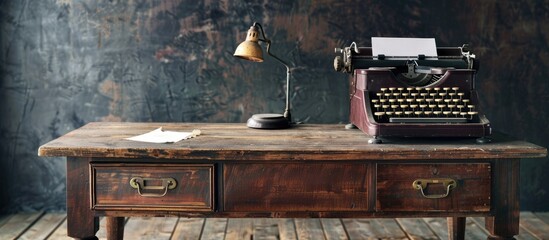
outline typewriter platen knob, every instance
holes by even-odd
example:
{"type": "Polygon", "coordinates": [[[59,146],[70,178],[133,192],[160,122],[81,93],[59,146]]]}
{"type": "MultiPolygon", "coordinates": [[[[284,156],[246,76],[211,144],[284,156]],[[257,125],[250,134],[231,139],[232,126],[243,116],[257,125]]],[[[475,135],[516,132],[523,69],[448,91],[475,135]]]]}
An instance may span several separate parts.
{"type": "Polygon", "coordinates": [[[334,59],[334,69],[339,72],[340,71],[343,69],[343,61],[341,57],[342,56],[336,56],[334,59]]]}

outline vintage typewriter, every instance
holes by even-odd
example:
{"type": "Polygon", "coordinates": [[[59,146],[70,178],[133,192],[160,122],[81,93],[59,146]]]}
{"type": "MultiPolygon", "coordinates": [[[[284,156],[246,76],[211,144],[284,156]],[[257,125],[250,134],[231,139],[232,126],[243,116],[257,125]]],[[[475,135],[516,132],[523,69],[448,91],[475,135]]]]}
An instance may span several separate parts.
{"type": "Polygon", "coordinates": [[[475,90],[475,74],[478,68],[475,55],[470,52],[467,45],[460,47],[436,47],[437,56],[389,56],[381,55],[373,56],[371,47],[359,47],[353,42],[350,47],[336,49],[336,53],[343,54],[334,58],[334,70],[352,74],[350,100],[350,118],[351,124],[357,127],[367,134],[374,137],[369,143],[381,143],[380,137],[472,137],[477,138],[478,143],[490,142],[491,129],[490,122],[481,112],[477,94],[475,90]]]}

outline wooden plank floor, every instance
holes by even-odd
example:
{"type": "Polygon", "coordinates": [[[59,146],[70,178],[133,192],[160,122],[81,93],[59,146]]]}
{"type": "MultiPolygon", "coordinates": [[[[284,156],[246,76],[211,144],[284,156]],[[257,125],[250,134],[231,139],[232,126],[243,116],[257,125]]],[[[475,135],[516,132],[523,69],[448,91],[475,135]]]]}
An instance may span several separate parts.
{"type": "MultiPolygon", "coordinates": [[[[126,219],[125,230],[125,239],[160,239],[187,239],[213,240],[224,239],[231,240],[270,239],[291,240],[376,239],[447,239],[446,219],[442,218],[357,219],[257,219],[245,218],[237,219],[215,218],[205,219],[199,218],[193,219],[173,217],[153,217],[147,218],[133,217],[126,219]]],[[[19,239],[69,239],[66,235],[66,213],[23,213],[0,216],[0,240],[19,239]]],[[[540,213],[526,212],[521,212],[520,227],[520,234],[516,239],[549,239],[549,212],[540,213]]],[[[486,239],[487,233],[484,227],[484,218],[467,218],[466,239],[486,239]]],[[[105,239],[105,218],[100,220],[100,229],[97,235],[99,239],[105,239]]]]}

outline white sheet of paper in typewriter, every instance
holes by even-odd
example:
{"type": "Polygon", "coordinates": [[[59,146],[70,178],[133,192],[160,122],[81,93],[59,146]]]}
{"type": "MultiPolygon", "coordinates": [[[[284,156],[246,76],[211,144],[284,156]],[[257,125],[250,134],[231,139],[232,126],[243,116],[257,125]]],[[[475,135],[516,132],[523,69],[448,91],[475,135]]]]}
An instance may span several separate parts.
{"type": "MultiPolygon", "coordinates": [[[[436,60],[437,53],[436,42],[434,38],[401,38],[379,37],[372,37],[372,55],[375,56],[382,54],[386,56],[413,56],[424,55],[427,57],[436,57],[434,58],[425,58],[431,60],[436,60]]],[[[406,60],[409,58],[397,58],[393,60],[406,60]]]]}

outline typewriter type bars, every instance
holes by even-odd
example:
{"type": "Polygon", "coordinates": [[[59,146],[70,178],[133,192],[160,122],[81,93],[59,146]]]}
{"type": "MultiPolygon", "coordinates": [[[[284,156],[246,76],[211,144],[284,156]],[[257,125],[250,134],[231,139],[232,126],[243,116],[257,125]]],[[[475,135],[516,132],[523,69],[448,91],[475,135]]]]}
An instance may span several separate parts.
{"type": "Polygon", "coordinates": [[[487,136],[491,135],[492,130],[489,121],[482,113],[478,103],[478,95],[474,87],[476,72],[475,55],[470,53],[467,46],[444,48],[437,48],[438,57],[415,56],[402,57],[378,56],[372,56],[372,49],[368,47],[357,47],[354,43],[343,49],[336,49],[336,53],[343,53],[334,59],[334,67],[336,71],[351,73],[350,112],[349,118],[352,125],[357,127],[367,134],[375,138],[369,143],[380,143],[379,137],[476,137],[478,142],[488,142],[487,136]]]}

